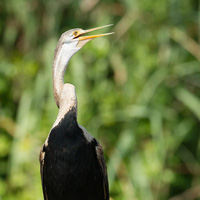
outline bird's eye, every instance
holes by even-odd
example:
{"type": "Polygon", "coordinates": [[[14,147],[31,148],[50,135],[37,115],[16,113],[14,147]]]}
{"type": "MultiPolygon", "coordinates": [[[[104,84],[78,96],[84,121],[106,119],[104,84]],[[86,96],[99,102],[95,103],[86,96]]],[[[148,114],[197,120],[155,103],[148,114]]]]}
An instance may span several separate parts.
{"type": "Polygon", "coordinates": [[[74,31],[73,34],[75,37],[77,36],[78,32],[76,31],[74,31]]]}

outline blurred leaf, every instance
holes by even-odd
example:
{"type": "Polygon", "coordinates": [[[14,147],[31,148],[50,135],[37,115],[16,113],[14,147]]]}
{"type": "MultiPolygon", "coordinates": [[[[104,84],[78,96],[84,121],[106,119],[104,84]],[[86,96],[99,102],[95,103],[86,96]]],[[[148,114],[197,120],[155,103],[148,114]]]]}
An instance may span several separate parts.
{"type": "Polygon", "coordinates": [[[193,114],[200,120],[200,111],[199,113],[200,105],[200,100],[193,94],[187,90],[183,88],[179,89],[176,90],[176,95],[179,100],[190,109],[193,114]]]}

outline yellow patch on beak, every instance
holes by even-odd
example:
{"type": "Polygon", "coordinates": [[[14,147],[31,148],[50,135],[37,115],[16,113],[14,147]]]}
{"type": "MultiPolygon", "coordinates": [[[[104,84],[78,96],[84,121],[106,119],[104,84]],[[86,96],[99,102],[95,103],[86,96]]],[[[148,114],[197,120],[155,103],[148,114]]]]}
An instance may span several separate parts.
{"type": "Polygon", "coordinates": [[[90,29],[86,30],[75,31],[73,32],[74,38],[78,38],[79,40],[78,44],[76,45],[81,48],[82,47],[89,41],[92,39],[99,37],[101,37],[113,34],[114,32],[109,33],[101,34],[86,36],[82,36],[83,34],[94,31],[100,29],[113,25],[111,24],[112,25],[107,25],[103,26],[90,29]]]}

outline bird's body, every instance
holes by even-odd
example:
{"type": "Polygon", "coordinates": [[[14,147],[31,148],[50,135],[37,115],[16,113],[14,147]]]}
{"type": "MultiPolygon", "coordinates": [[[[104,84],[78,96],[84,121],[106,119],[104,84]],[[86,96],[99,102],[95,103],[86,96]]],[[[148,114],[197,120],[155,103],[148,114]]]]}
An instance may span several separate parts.
{"type": "Polygon", "coordinates": [[[41,155],[45,154],[45,159],[41,159],[43,168],[43,185],[44,195],[45,199],[52,200],[62,200],[66,199],[73,200],[71,199],[77,200],[81,199],[90,200],[99,200],[108,199],[108,196],[105,199],[104,195],[108,195],[108,189],[107,177],[105,173],[106,169],[101,167],[105,166],[103,158],[99,158],[103,160],[98,160],[98,154],[102,156],[102,149],[98,142],[94,138],[90,141],[85,137],[83,131],[77,123],[76,117],[76,113],[73,107],[64,117],[59,124],[52,129],[48,138],[48,144],[47,146],[44,144],[41,155]],[[106,189],[104,192],[104,188],[106,189]]]}
{"type": "Polygon", "coordinates": [[[83,41],[85,43],[80,43],[80,36],[78,40],[73,36],[75,43],[73,40],[70,47],[68,38],[76,32],[84,31],[81,29],[76,30],[72,30],[64,33],[61,37],[55,52],[53,68],[53,77],[54,95],[56,103],[59,108],[59,112],[56,120],[44,144],[40,153],[40,164],[42,184],[44,199],[47,200],[109,200],[109,194],[107,172],[102,148],[98,141],[94,138],[81,126],[77,123],[77,100],[74,86],[70,84],[64,84],[63,79],[65,70],[70,59],[84,44],[90,40],[86,35],[83,41]],[[79,45],[77,49],[75,48],[79,45]]]}

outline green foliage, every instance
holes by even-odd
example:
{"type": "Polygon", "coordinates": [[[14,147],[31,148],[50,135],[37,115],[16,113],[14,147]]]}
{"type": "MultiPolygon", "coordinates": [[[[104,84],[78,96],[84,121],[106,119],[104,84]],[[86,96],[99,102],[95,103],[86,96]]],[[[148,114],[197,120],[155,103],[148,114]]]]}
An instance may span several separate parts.
{"type": "Polygon", "coordinates": [[[114,35],[96,39],[87,44],[78,54],[73,57],[66,72],[65,81],[73,83],[76,87],[78,99],[78,121],[94,136],[100,141],[104,149],[108,170],[111,197],[115,200],[199,199],[200,175],[200,136],[199,132],[200,108],[200,79],[199,10],[199,1],[167,1],[163,0],[149,1],[128,0],[124,1],[83,1],[23,0],[7,0],[0,3],[0,96],[0,199],[11,200],[33,200],[42,199],[42,192],[40,178],[38,157],[40,149],[45,140],[56,117],[58,110],[53,99],[51,73],[54,51],[57,42],[61,33],[71,28],[80,27],[84,29],[113,23],[114,35]]]}

